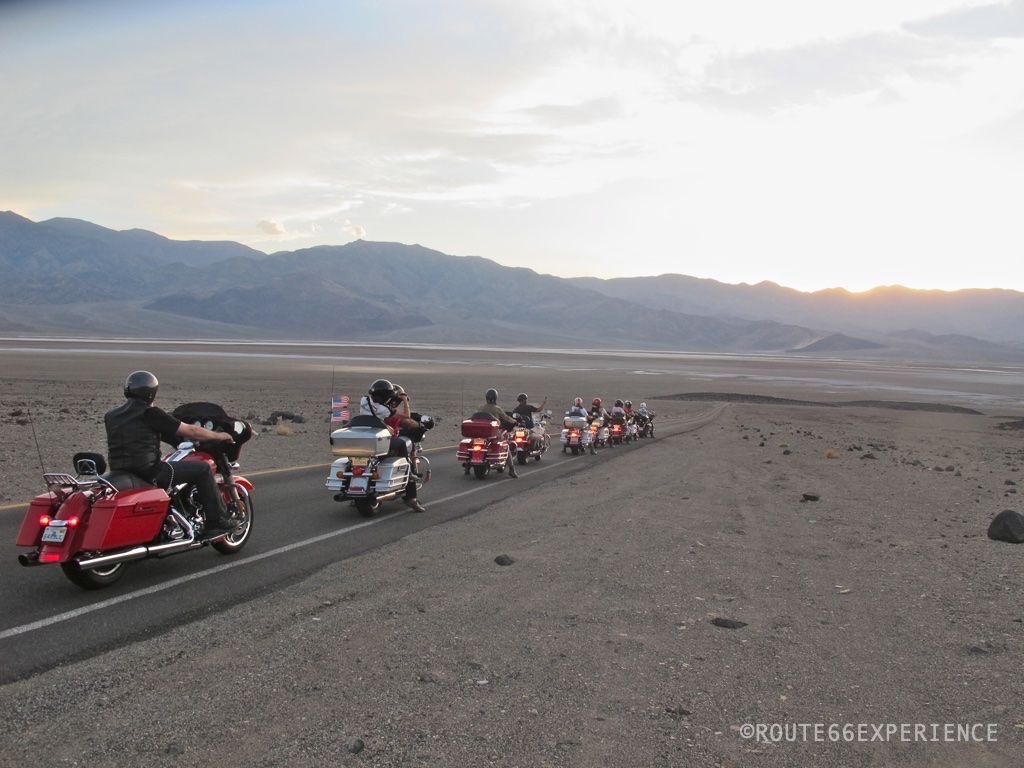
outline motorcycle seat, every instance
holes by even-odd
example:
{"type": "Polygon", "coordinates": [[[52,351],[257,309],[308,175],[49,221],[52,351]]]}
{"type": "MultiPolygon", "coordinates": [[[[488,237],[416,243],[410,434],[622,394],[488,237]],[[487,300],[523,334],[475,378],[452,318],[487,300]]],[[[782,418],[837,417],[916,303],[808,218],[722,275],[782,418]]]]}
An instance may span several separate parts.
{"type": "Polygon", "coordinates": [[[140,477],[130,472],[123,470],[112,470],[99,476],[109,483],[119,491],[151,488],[155,485],[144,480],[140,477]]]}

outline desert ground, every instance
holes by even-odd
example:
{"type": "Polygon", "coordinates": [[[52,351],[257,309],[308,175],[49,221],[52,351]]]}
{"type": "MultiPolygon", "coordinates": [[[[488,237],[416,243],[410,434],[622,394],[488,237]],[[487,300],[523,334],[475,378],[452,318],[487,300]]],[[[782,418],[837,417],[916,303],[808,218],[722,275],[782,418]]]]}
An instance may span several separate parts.
{"type": "Polygon", "coordinates": [[[170,346],[7,341],[0,345],[0,514],[20,515],[18,505],[40,490],[40,468],[66,470],[72,452],[103,449],[102,413],[118,403],[125,374],[144,367],[162,379],[158,406],[207,399],[257,423],[260,434],[242,456],[246,471],[328,463],[329,396],[357,396],[378,376],[403,384],[418,409],[441,420],[428,439],[432,446],[455,445],[459,426],[493,385],[509,408],[520,390],[559,413],[576,397],[646,401],[658,414],[659,436],[573,474],[326,569],[303,582],[197,622],[0,688],[0,765],[109,766],[706,766],[710,767],[881,766],[1011,768],[1024,756],[1024,612],[1020,576],[1024,547],[988,540],[987,523],[1002,509],[1016,509],[1024,455],[1020,371],[834,361],[484,350],[170,346]],[[725,404],[715,419],[698,429],[673,430],[673,424],[708,410],[716,392],[725,404]],[[73,718],[89,737],[70,741],[53,726],[73,718]],[[169,673],[171,661],[185,645],[206,649],[169,673]],[[196,733],[197,713],[218,713],[210,729],[196,733]],[[895,402],[917,402],[918,410],[883,407],[895,402]]]}

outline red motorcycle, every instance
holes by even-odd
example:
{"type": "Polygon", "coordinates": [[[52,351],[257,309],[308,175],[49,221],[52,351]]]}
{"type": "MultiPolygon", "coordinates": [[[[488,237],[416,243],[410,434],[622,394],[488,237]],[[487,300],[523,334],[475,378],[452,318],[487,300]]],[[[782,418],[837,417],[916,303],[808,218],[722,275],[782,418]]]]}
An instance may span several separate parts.
{"type": "Polygon", "coordinates": [[[461,429],[462,439],[458,448],[457,458],[464,468],[467,475],[472,471],[478,479],[483,479],[493,468],[501,474],[510,463],[510,437],[495,417],[485,412],[477,412],[469,419],[462,422],[461,429]]]}
{"type": "Polygon", "coordinates": [[[72,460],[77,474],[43,473],[48,492],[32,499],[15,544],[32,550],[17,557],[23,566],[59,565],[69,580],[84,589],[99,589],[113,584],[123,575],[126,564],[139,559],[160,558],[210,545],[221,554],[234,554],[241,550],[251,535],[253,510],[251,481],[234,474],[241,445],[251,438],[252,430],[247,422],[229,419],[216,405],[202,403],[178,407],[173,414],[183,421],[194,421],[182,416],[198,412],[196,420],[209,429],[218,428],[233,435],[234,443],[205,445],[183,442],[163,461],[202,461],[212,466],[218,487],[226,503],[234,502],[241,525],[230,533],[213,538],[204,536],[206,517],[192,485],[176,484],[167,492],[126,471],[106,471],[105,458],[97,453],[77,453],[72,460]],[[189,411],[190,406],[204,406],[198,410],[189,411]]]}
{"type": "Polygon", "coordinates": [[[609,417],[607,421],[608,435],[608,445],[619,445],[630,442],[632,438],[626,422],[625,418],[613,415],[609,417]]]}

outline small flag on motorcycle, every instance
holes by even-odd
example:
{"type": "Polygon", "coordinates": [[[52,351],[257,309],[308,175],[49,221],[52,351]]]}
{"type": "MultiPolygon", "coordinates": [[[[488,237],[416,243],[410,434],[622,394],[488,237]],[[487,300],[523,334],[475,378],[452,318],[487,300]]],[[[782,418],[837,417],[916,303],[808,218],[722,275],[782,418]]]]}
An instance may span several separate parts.
{"type": "Polygon", "coordinates": [[[331,406],[331,422],[347,422],[350,417],[348,406],[350,402],[348,396],[333,396],[331,406]]]}

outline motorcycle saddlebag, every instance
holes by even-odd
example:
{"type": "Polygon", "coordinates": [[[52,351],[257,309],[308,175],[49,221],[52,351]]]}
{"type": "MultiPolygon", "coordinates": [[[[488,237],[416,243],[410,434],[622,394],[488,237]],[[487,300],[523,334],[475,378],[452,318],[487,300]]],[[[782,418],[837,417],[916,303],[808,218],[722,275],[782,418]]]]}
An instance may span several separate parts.
{"type": "Polygon", "coordinates": [[[160,530],[167,513],[170,499],[161,488],[152,487],[140,490],[122,492],[113,497],[102,499],[93,505],[81,546],[85,550],[105,550],[147,543],[155,539],[160,530]]]}
{"type": "Polygon", "coordinates": [[[16,546],[30,547],[36,545],[41,535],[43,528],[38,521],[44,516],[52,518],[56,513],[59,505],[56,496],[50,493],[35,496],[30,504],[15,542],[16,546]]]}
{"type": "Polygon", "coordinates": [[[402,490],[406,487],[409,477],[410,468],[408,462],[404,460],[389,459],[382,462],[378,467],[379,476],[374,487],[376,493],[381,495],[402,490]]]}
{"type": "Polygon", "coordinates": [[[464,438],[495,438],[499,437],[501,433],[500,422],[496,419],[469,419],[463,421],[461,427],[461,433],[464,438]]]}

